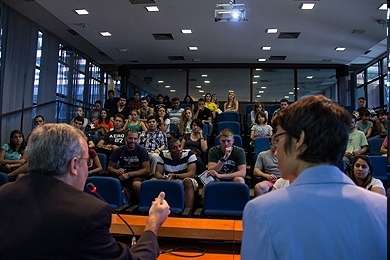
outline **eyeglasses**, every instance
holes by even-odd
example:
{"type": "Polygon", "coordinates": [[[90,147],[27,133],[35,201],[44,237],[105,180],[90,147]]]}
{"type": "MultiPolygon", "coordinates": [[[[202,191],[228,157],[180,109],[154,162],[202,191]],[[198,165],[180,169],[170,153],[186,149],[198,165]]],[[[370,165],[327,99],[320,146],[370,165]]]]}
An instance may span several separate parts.
{"type": "Polygon", "coordinates": [[[272,136],[272,140],[276,143],[280,142],[279,141],[279,137],[284,135],[288,133],[285,131],[283,132],[281,132],[277,134],[275,134],[272,136]]]}

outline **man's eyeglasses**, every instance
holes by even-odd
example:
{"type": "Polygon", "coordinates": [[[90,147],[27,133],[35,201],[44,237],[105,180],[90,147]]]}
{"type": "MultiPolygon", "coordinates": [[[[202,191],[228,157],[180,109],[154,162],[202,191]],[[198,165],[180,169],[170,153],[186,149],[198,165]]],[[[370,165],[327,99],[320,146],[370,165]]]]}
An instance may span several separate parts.
{"type": "Polygon", "coordinates": [[[282,132],[275,134],[272,136],[272,140],[276,143],[280,142],[279,141],[279,137],[283,136],[284,135],[288,133],[285,131],[283,132],[282,132]]]}

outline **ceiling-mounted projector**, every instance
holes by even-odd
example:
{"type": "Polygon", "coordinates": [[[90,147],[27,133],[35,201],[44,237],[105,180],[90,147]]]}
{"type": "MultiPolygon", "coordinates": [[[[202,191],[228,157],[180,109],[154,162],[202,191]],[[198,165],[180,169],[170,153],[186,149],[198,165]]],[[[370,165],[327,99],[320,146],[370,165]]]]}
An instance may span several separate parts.
{"type": "Polygon", "coordinates": [[[232,22],[247,21],[246,16],[245,4],[236,4],[235,1],[230,1],[230,3],[216,4],[215,15],[215,22],[232,22]]]}

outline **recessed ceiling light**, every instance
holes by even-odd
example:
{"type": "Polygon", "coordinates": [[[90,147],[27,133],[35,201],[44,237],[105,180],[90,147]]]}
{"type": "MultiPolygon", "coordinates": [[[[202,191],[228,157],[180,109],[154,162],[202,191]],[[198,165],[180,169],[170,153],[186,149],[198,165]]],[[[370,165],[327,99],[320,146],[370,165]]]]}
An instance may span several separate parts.
{"type": "Polygon", "coordinates": [[[260,98],[262,96],[260,95],[256,95],[257,98],[260,98]]]}
{"type": "Polygon", "coordinates": [[[261,76],[257,75],[252,76],[255,78],[259,78],[261,76]]]}
{"type": "Polygon", "coordinates": [[[192,30],[190,29],[183,29],[180,31],[184,34],[191,34],[192,32],[192,30]]]}
{"type": "Polygon", "coordinates": [[[251,82],[254,84],[258,84],[258,82],[256,81],[251,82]]]}
{"type": "Polygon", "coordinates": [[[206,91],[202,90],[198,90],[200,94],[201,93],[204,93],[206,91]]]}
{"type": "Polygon", "coordinates": [[[262,69],[261,68],[257,68],[254,70],[258,71],[262,71],[262,69]]]}
{"type": "Polygon", "coordinates": [[[335,50],[338,51],[344,51],[347,49],[344,47],[336,47],[335,50]]]}
{"type": "Polygon", "coordinates": [[[170,92],[176,92],[176,90],[175,89],[171,89],[170,92]]]}
{"type": "Polygon", "coordinates": [[[300,7],[300,9],[305,10],[310,10],[314,8],[315,4],[313,3],[302,3],[300,7]]]}
{"type": "Polygon", "coordinates": [[[148,7],[144,7],[146,8],[148,12],[158,12],[159,10],[157,6],[146,6],[148,7]]]}
{"type": "Polygon", "coordinates": [[[165,88],[170,88],[172,86],[166,85],[165,88]]]}
{"type": "Polygon", "coordinates": [[[262,86],[261,89],[266,89],[267,87],[266,86],[262,86]]]}
{"type": "Polygon", "coordinates": [[[158,83],[164,83],[164,81],[160,80],[159,79],[158,83]]]}
{"type": "Polygon", "coordinates": [[[260,94],[265,92],[263,91],[259,91],[260,94]]]}
{"type": "Polygon", "coordinates": [[[290,95],[293,95],[295,93],[293,92],[289,92],[290,95]]]}
{"type": "Polygon", "coordinates": [[[299,90],[299,88],[296,89],[299,90]]]}
{"type": "Polygon", "coordinates": [[[287,96],[284,96],[284,98],[289,99],[291,97],[287,96]]]}
{"type": "Polygon", "coordinates": [[[195,88],[199,88],[199,89],[203,87],[201,85],[197,85],[196,87],[195,85],[195,88]]]}
{"type": "Polygon", "coordinates": [[[78,9],[74,10],[78,15],[87,15],[90,13],[85,9],[78,9]]]}
{"type": "Polygon", "coordinates": [[[195,51],[198,50],[198,47],[194,46],[191,46],[187,48],[191,51],[195,51]]]}
{"type": "Polygon", "coordinates": [[[306,76],[306,79],[313,79],[313,76],[311,74],[310,76],[306,76]]]}
{"type": "Polygon", "coordinates": [[[258,61],[261,62],[265,62],[267,60],[264,58],[258,58],[258,61]]]}
{"type": "Polygon", "coordinates": [[[202,74],[201,77],[207,77],[209,75],[206,74],[202,74]]]}
{"type": "Polygon", "coordinates": [[[265,51],[270,51],[271,50],[271,46],[262,46],[262,48],[261,49],[265,51]]]}
{"type": "Polygon", "coordinates": [[[387,10],[387,4],[385,3],[383,4],[377,9],[382,10],[387,10]]]}
{"type": "Polygon", "coordinates": [[[107,32],[100,32],[101,35],[105,37],[109,37],[113,35],[111,33],[106,31],[107,32]]]}
{"type": "Polygon", "coordinates": [[[266,31],[266,33],[273,34],[277,33],[278,31],[278,29],[274,28],[268,28],[266,31]]]}
{"type": "Polygon", "coordinates": [[[121,52],[127,52],[129,50],[126,48],[122,48],[118,50],[121,52]]]}
{"type": "Polygon", "coordinates": [[[204,83],[209,84],[211,82],[207,80],[205,81],[204,82],[204,83]]]}

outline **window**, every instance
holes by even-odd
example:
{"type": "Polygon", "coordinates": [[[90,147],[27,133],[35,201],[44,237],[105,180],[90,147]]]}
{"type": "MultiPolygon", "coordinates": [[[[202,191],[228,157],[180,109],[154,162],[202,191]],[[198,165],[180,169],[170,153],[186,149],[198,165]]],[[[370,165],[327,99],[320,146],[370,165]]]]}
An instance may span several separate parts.
{"type": "MultiPolygon", "coordinates": [[[[37,40],[36,57],[35,68],[33,88],[33,94],[32,96],[33,100],[32,104],[37,106],[38,102],[38,95],[40,76],[41,65],[42,51],[42,47],[43,33],[39,31],[38,32],[37,40]]],[[[33,109],[32,110],[32,117],[36,117],[36,108],[35,108],[33,109]]]]}
{"type": "Polygon", "coordinates": [[[309,95],[323,95],[337,102],[338,100],[337,93],[337,89],[336,70],[332,69],[302,69],[298,71],[298,98],[309,95]]]}
{"type": "Polygon", "coordinates": [[[367,73],[367,81],[369,81],[374,79],[378,77],[379,75],[379,62],[378,62],[374,64],[369,67],[368,66],[367,73]]]}
{"type": "Polygon", "coordinates": [[[380,95],[379,80],[377,80],[367,85],[367,102],[368,108],[375,108],[380,107],[380,95]]]}
{"type": "Polygon", "coordinates": [[[364,84],[364,71],[361,71],[363,72],[357,74],[356,77],[356,86],[359,86],[364,84]]]}
{"type": "Polygon", "coordinates": [[[280,100],[286,98],[289,102],[293,102],[295,98],[294,93],[294,71],[291,69],[264,69],[258,70],[253,70],[252,74],[253,74],[252,82],[253,86],[253,100],[261,102],[275,102],[279,103],[280,100]]]}

